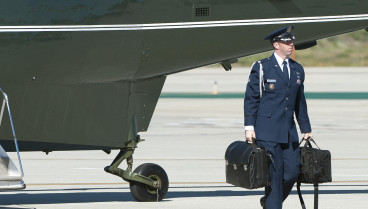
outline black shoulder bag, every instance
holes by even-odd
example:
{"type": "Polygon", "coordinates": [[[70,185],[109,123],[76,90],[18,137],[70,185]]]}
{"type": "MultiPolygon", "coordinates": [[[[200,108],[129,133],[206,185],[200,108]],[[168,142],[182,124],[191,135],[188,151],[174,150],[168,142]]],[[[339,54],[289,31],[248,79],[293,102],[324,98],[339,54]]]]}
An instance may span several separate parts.
{"type": "Polygon", "coordinates": [[[302,139],[300,142],[300,150],[301,164],[300,173],[297,182],[297,187],[299,199],[303,209],[306,209],[302,196],[300,189],[301,183],[309,183],[314,185],[314,209],[318,209],[318,184],[321,183],[332,182],[331,167],[331,155],[329,151],[320,149],[312,138],[307,139],[302,139]],[[315,144],[317,148],[313,148],[311,142],[315,144]],[[304,140],[305,142],[304,146],[301,146],[304,140]]]}

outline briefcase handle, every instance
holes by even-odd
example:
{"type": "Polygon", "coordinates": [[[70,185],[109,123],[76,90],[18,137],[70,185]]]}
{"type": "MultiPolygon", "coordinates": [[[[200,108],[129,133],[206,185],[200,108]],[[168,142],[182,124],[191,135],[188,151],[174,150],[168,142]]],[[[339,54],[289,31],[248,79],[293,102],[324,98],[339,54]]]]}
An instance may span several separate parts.
{"type": "Polygon", "coordinates": [[[305,138],[303,137],[300,142],[299,144],[300,146],[303,142],[304,140],[305,142],[304,147],[312,147],[312,144],[309,142],[313,142],[319,150],[320,148],[316,143],[313,138],[309,137],[307,139],[303,139],[305,138]]]}
{"type": "Polygon", "coordinates": [[[247,140],[245,140],[245,142],[250,144],[253,145],[257,145],[256,140],[257,142],[257,139],[253,137],[252,138],[252,142],[251,142],[247,140]]]}
{"type": "MultiPolygon", "coordinates": [[[[252,142],[250,142],[247,140],[246,139],[246,143],[250,143],[249,144],[254,147],[258,147],[257,142],[256,144],[257,140],[256,138],[252,138],[252,142]]],[[[266,148],[267,155],[269,159],[273,164],[272,164],[274,167],[274,160],[272,156],[267,150],[266,148]]]]}

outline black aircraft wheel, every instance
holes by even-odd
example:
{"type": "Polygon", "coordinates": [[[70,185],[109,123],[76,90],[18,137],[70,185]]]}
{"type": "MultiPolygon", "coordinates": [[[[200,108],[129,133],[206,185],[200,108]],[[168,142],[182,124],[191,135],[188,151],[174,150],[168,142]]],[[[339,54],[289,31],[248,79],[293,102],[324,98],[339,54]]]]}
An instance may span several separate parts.
{"type": "Polygon", "coordinates": [[[165,196],[168,190],[169,184],[168,176],[163,168],[156,164],[150,163],[146,163],[137,167],[134,171],[134,173],[137,173],[159,182],[162,188],[158,189],[154,188],[142,183],[133,181],[130,182],[130,190],[135,200],[142,202],[146,202],[161,201],[165,196]]]}

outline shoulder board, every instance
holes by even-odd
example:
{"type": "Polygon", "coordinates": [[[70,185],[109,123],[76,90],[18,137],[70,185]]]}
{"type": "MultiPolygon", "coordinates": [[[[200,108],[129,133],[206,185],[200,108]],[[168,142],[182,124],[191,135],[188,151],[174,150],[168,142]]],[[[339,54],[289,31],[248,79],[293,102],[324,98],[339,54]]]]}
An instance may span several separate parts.
{"type": "Polygon", "coordinates": [[[289,57],[290,62],[300,66],[303,66],[301,64],[294,60],[290,58],[289,57]]]}
{"type": "Polygon", "coordinates": [[[270,59],[271,58],[266,58],[261,60],[260,60],[253,63],[251,68],[254,68],[252,67],[256,64],[260,64],[267,63],[270,59]]]}
{"type": "Polygon", "coordinates": [[[271,60],[269,59],[271,58],[267,58],[260,60],[257,62],[261,63],[265,63],[271,60]]]}

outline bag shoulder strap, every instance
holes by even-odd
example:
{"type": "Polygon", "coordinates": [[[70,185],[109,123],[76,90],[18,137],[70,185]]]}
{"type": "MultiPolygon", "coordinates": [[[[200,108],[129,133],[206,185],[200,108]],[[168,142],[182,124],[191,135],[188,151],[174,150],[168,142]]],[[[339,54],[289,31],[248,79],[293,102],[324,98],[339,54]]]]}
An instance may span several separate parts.
{"type": "Polygon", "coordinates": [[[316,157],[316,156],[313,157],[315,158],[314,161],[315,162],[314,169],[314,209],[318,209],[318,188],[319,176],[319,172],[317,171],[318,167],[317,169],[318,163],[316,157]]]}
{"type": "Polygon", "coordinates": [[[297,183],[297,189],[298,195],[302,208],[302,209],[306,209],[305,205],[301,192],[300,188],[301,184],[301,183],[299,180],[297,183]]]}
{"type": "MultiPolygon", "coordinates": [[[[314,209],[318,209],[318,183],[314,183],[314,209]]],[[[299,180],[297,183],[297,189],[298,195],[302,208],[302,209],[306,209],[305,205],[301,192],[300,188],[301,184],[301,183],[299,180]]]]}

